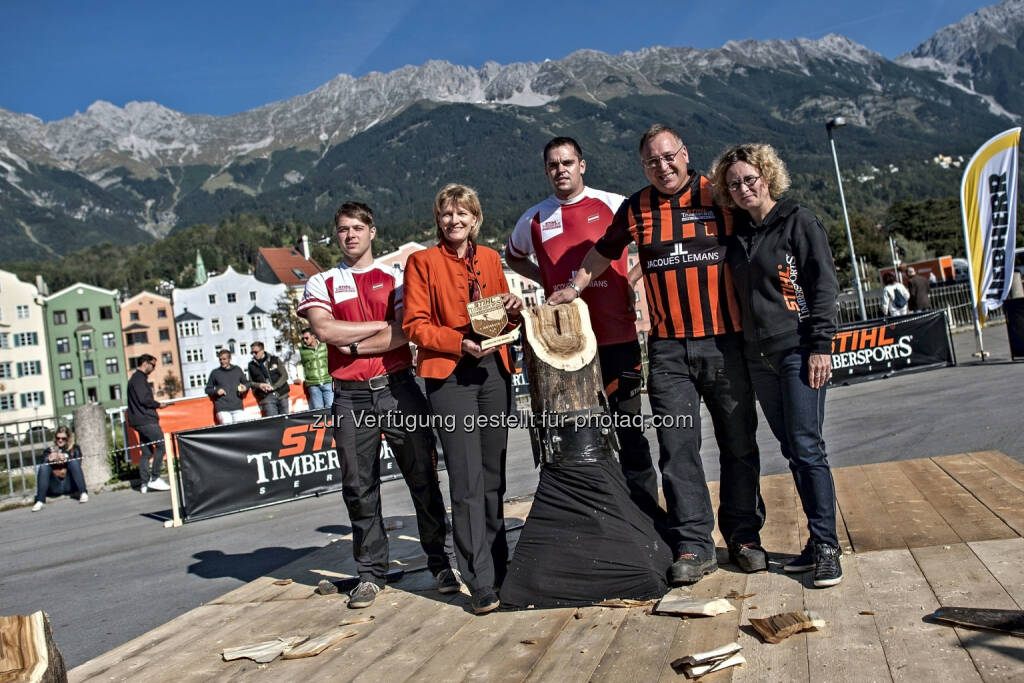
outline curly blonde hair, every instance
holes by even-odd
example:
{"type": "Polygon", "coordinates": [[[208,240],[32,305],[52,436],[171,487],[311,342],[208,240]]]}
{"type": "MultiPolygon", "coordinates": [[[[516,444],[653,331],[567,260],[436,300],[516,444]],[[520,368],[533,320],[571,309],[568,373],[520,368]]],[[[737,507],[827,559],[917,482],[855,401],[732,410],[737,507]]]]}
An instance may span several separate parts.
{"type": "Polygon", "coordinates": [[[718,201],[731,209],[737,207],[727,187],[726,175],[731,166],[739,162],[745,162],[758,169],[772,199],[778,199],[790,186],[790,177],[785,165],[771,145],[760,143],[748,143],[730,147],[716,159],[710,173],[710,178],[718,201]]]}
{"type": "Polygon", "coordinates": [[[475,243],[483,221],[483,213],[479,198],[475,190],[465,185],[449,183],[438,192],[434,204],[434,216],[437,229],[437,236],[440,243],[444,243],[445,238],[439,222],[441,212],[447,204],[453,203],[457,206],[467,209],[475,218],[475,223],[470,232],[469,239],[475,243]]]}

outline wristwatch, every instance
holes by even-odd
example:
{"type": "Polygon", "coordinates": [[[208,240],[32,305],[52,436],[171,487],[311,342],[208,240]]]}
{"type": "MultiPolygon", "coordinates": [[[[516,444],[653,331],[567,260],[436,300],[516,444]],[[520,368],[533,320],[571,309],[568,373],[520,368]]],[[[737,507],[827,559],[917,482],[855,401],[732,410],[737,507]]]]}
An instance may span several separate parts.
{"type": "Polygon", "coordinates": [[[352,356],[358,356],[358,348],[359,342],[353,342],[348,347],[350,352],[352,356]]]}
{"type": "Polygon", "coordinates": [[[577,293],[577,297],[582,297],[582,289],[572,281],[568,281],[570,282],[566,285],[577,293]]]}

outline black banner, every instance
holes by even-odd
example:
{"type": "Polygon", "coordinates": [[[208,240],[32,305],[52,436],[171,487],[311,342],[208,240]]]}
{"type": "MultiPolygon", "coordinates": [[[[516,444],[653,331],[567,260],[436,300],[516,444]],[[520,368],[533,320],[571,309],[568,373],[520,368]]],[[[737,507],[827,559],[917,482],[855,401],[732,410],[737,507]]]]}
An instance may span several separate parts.
{"type": "Polygon", "coordinates": [[[832,344],[832,385],[847,384],[908,372],[955,365],[956,363],[945,310],[840,325],[832,344]]]}

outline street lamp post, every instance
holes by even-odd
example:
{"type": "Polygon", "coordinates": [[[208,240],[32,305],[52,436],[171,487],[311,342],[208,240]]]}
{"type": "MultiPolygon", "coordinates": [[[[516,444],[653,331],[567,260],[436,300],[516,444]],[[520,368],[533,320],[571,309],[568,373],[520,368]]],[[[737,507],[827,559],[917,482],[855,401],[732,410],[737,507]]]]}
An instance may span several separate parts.
{"type": "Polygon", "coordinates": [[[857,293],[860,317],[861,320],[867,320],[866,311],[852,235],[839,168],[835,144],[832,132],[833,128],[846,126],[844,117],[837,117],[827,122],[826,127],[832,152],[842,208],[852,267],[855,285],[857,293]]]}

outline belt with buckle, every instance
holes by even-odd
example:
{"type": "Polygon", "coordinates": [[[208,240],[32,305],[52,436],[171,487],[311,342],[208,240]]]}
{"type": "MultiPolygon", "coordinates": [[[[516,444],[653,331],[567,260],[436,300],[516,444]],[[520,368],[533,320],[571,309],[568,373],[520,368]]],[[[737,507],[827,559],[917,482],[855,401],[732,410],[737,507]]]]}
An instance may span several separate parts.
{"type": "Polygon", "coordinates": [[[410,367],[387,374],[383,374],[366,380],[351,380],[333,379],[334,389],[349,390],[366,390],[375,391],[383,389],[394,384],[410,380],[412,377],[410,367]]]}

